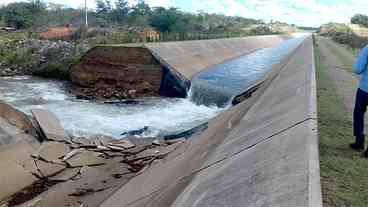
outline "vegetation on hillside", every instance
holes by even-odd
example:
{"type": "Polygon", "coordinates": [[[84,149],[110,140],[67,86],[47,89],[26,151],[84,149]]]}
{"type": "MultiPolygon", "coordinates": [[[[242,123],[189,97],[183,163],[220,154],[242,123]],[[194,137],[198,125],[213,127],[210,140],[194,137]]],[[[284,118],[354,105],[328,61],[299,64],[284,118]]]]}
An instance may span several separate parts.
{"type": "Polygon", "coordinates": [[[354,15],[351,19],[351,23],[353,24],[357,24],[365,27],[368,27],[368,16],[363,14],[358,14],[354,15]]]}
{"type": "MultiPolygon", "coordinates": [[[[341,44],[344,44],[349,46],[352,48],[360,48],[364,46],[368,43],[368,36],[362,35],[358,33],[360,32],[355,30],[356,27],[352,27],[352,25],[340,23],[329,23],[323,25],[319,28],[319,32],[322,36],[326,36],[331,38],[335,41],[341,44]]],[[[351,19],[351,24],[355,25],[359,25],[362,29],[366,29],[368,26],[368,16],[361,14],[355,14],[351,19]]]]}
{"type": "MultiPolygon", "coordinates": [[[[110,0],[96,0],[96,10],[90,10],[88,13],[90,27],[108,27],[120,28],[123,30],[140,30],[151,27],[164,34],[171,33],[179,33],[184,35],[189,33],[212,34],[220,34],[224,37],[232,36],[249,35],[241,29],[255,24],[260,25],[264,24],[262,21],[243,17],[234,17],[217,14],[209,14],[204,12],[192,13],[184,12],[177,8],[151,7],[142,0],[137,1],[135,5],[129,7],[128,0],[118,0],[113,6],[110,0]]],[[[84,25],[84,11],[80,9],[76,9],[68,8],[62,5],[54,4],[46,4],[40,0],[32,0],[28,2],[18,2],[12,3],[0,8],[0,17],[7,26],[20,29],[49,27],[52,26],[61,26],[67,24],[71,24],[78,27],[84,25]]],[[[259,34],[264,34],[265,30],[260,30],[259,34]]],[[[267,35],[271,31],[266,31],[267,35]]]]}
{"type": "Polygon", "coordinates": [[[100,44],[119,44],[152,41],[172,41],[206,39],[236,37],[255,35],[266,35],[293,31],[295,27],[276,22],[266,24],[260,20],[241,17],[235,17],[218,14],[211,14],[203,12],[194,13],[184,12],[177,8],[151,7],[143,0],[139,0],[133,5],[129,4],[127,0],[118,0],[113,4],[108,0],[96,0],[96,10],[88,10],[88,28],[85,27],[85,11],[81,9],[76,9],[53,3],[46,3],[41,0],[29,0],[25,2],[16,2],[0,7],[0,26],[17,28],[17,32],[11,33],[0,31],[0,73],[5,70],[12,74],[27,73],[59,78],[67,79],[69,66],[81,57],[83,53],[93,46],[100,44]],[[52,33],[56,31],[70,31],[66,29],[55,29],[55,27],[71,28],[72,34],[70,38],[65,38],[69,42],[52,40],[39,40],[39,37],[46,37],[54,35],[38,35],[53,28],[52,33]]]}

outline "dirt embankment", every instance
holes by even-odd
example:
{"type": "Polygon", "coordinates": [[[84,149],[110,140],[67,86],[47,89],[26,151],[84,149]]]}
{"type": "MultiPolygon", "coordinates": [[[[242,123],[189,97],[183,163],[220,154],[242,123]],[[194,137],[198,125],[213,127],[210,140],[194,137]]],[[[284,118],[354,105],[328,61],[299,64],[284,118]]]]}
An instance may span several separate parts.
{"type": "Polygon", "coordinates": [[[103,99],[119,99],[136,98],[150,96],[159,96],[159,92],[162,78],[162,70],[159,64],[148,50],[144,48],[134,47],[118,47],[100,46],[91,50],[84,56],[79,64],[72,66],[71,73],[71,79],[73,83],[73,91],[81,97],[92,99],[90,98],[103,99]]]}

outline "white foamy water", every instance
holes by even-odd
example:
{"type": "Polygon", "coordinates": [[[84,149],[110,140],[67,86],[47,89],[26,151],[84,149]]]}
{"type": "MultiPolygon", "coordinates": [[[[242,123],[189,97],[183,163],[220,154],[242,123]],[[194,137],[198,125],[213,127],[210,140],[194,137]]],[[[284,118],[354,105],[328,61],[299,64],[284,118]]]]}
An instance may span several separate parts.
{"type": "Polygon", "coordinates": [[[225,109],[215,107],[198,106],[186,99],[175,99],[157,98],[145,99],[142,103],[133,105],[125,104],[118,105],[114,104],[102,104],[86,101],[81,101],[76,99],[66,91],[65,82],[60,82],[31,77],[23,77],[0,78],[0,99],[29,114],[31,109],[40,108],[46,109],[56,114],[67,131],[73,135],[84,136],[99,134],[108,135],[119,138],[121,133],[132,130],[136,130],[148,126],[150,130],[144,136],[148,137],[159,135],[167,135],[173,133],[181,132],[192,128],[204,123],[225,109]]]}

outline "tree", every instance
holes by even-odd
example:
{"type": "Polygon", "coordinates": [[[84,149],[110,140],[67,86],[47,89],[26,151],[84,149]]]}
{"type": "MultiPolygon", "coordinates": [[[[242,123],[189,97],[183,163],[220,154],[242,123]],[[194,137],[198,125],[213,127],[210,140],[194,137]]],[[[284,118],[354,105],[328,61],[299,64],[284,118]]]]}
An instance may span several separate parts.
{"type": "Polygon", "coordinates": [[[149,5],[144,2],[146,1],[142,0],[138,0],[137,4],[136,5],[132,7],[132,10],[130,14],[130,20],[131,24],[132,24],[139,27],[143,27],[148,26],[148,21],[151,14],[151,9],[149,5]]]}
{"type": "Polygon", "coordinates": [[[117,0],[115,4],[116,7],[114,11],[115,14],[114,15],[117,22],[121,22],[125,21],[128,16],[130,9],[129,4],[127,0],[117,0]]]}
{"type": "Polygon", "coordinates": [[[96,11],[98,18],[97,22],[102,26],[102,25],[104,26],[108,24],[108,23],[112,18],[112,7],[110,1],[111,0],[96,0],[96,11]]]}
{"type": "Polygon", "coordinates": [[[358,14],[354,15],[351,19],[351,23],[354,24],[358,24],[365,27],[368,27],[368,16],[366,15],[361,14],[358,14]]]}
{"type": "Polygon", "coordinates": [[[30,2],[18,2],[9,4],[5,7],[3,9],[4,16],[3,17],[6,24],[8,26],[14,27],[20,29],[29,28],[27,27],[35,26],[37,22],[39,24],[45,20],[44,15],[46,8],[45,4],[39,0],[34,0],[30,2]]]}
{"type": "Polygon", "coordinates": [[[162,7],[157,7],[152,11],[152,15],[150,19],[150,26],[151,26],[162,32],[183,32],[187,31],[192,24],[190,21],[191,21],[191,16],[184,13],[179,10],[180,9],[175,8],[171,8],[167,9],[162,7]]]}
{"type": "Polygon", "coordinates": [[[111,0],[96,0],[96,10],[97,14],[101,14],[104,15],[108,14],[112,11],[112,7],[110,1],[111,0]]]}

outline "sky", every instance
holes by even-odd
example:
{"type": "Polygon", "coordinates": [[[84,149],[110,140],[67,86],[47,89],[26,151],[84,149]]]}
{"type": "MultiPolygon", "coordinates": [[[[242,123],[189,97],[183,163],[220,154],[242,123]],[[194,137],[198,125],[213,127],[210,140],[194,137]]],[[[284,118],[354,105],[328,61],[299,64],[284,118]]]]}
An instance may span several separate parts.
{"type": "MultiPolygon", "coordinates": [[[[261,19],[268,23],[271,20],[284,22],[301,26],[319,26],[324,23],[333,22],[348,23],[353,15],[359,13],[368,14],[368,0],[145,0],[152,7],[158,6],[169,7],[176,7],[188,12],[196,12],[200,10],[211,13],[218,13],[233,16],[241,16],[250,18],[261,19]]],[[[75,8],[81,7],[84,3],[84,0],[44,0],[53,3],[65,4],[75,8]]],[[[88,7],[92,9],[95,7],[95,0],[87,0],[88,7]]],[[[23,1],[21,0],[0,0],[0,4],[4,4],[16,1],[23,1]]],[[[134,2],[136,0],[129,0],[130,2],[134,2]]]]}

